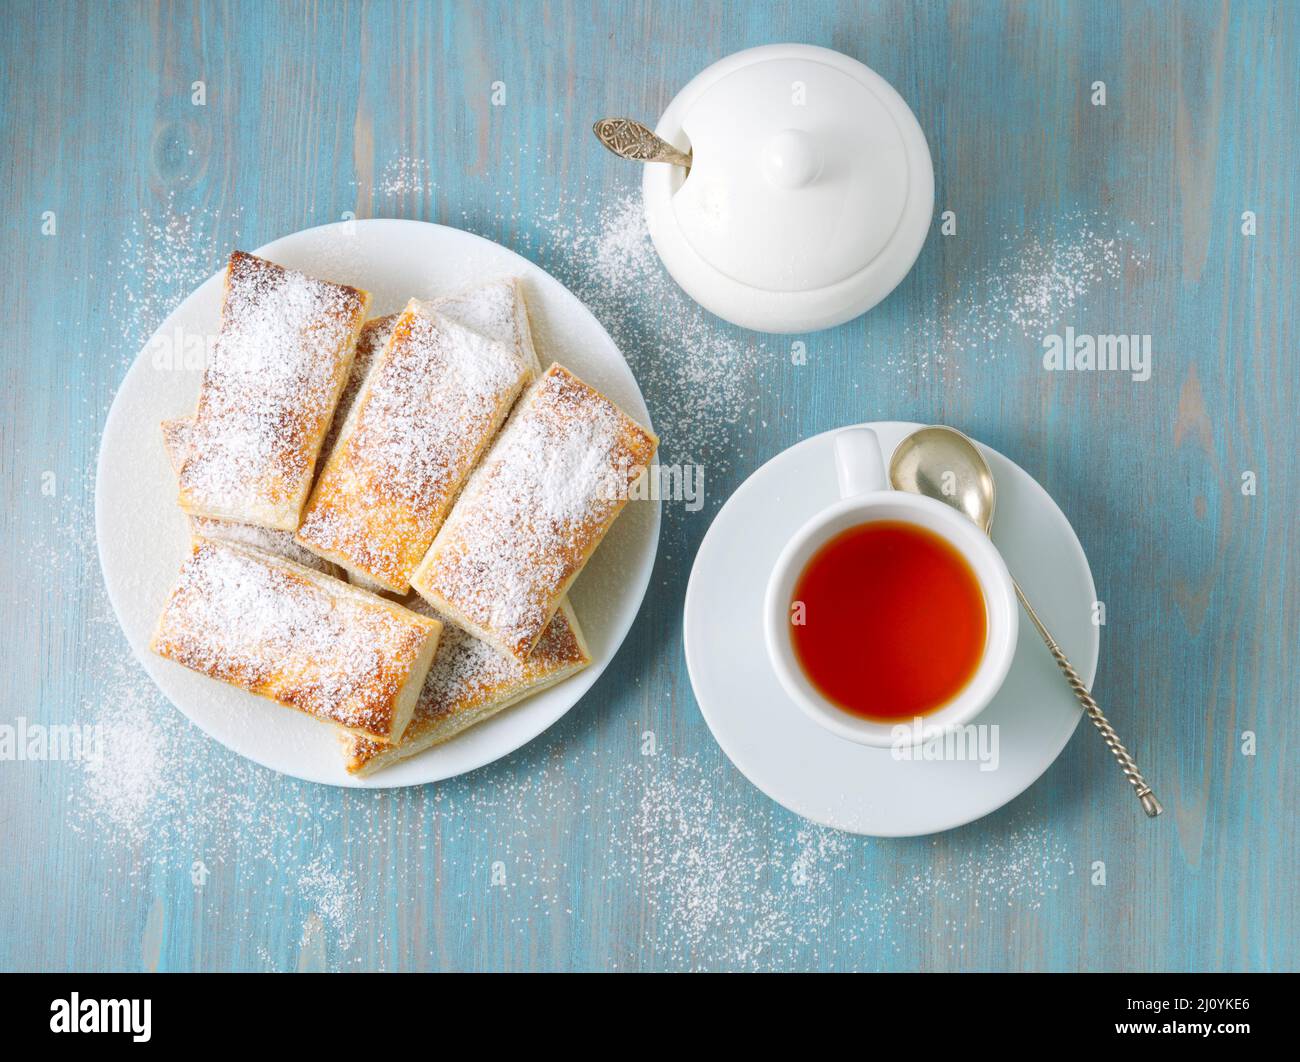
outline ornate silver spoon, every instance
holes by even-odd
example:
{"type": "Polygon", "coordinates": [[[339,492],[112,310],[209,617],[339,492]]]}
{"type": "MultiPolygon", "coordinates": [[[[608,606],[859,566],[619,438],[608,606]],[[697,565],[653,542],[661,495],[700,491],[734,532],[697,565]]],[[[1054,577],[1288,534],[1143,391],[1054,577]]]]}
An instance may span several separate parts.
{"type": "Polygon", "coordinates": [[[689,172],[692,163],[691,154],[682,152],[658,136],[644,124],[628,118],[603,118],[592,126],[596,136],[607,149],[620,157],[634,161],[667,163],[684,167],[689,172]]]}
{"type": "MultiPolygon", "coordinates": [[[[992,526],[996,501],[996,488],[991,470],[980,452],[968,438],[954,429],[943,426],[930,426],[912,433],[898,445],[890,461],[889,478],[894,489],[931,497],[961,511],[988,535],[992,526]],[[947,494],[941,487],[948,472],[955,483],[955,489],[947,494]]],[[[1160,815],[1163,809],[1131,756],[1063,651],[1046,628],[1013,577],[1012,581],[1019,602],[1044,641],[1078,701],[1099,732],[1130,783],[1149,818],[1160,815]]]]}

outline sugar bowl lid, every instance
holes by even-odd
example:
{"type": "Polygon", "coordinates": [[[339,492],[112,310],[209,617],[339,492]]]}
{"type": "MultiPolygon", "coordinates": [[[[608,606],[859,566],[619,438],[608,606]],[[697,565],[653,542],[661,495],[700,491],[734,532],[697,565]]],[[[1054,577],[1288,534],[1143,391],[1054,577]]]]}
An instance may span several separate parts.
{"type": "Polygon", "coordinates": [[[678,283],[707,309],[741,326],[772,332],[800,332],[829,327],[859,315],[883,299],[909,272],[928,233],[933,207],[933,168],[924,135],[906,102],[886,81],[861,63],[829,48],[793,44],[764,46],[733,54],[703,71],[675,97],[658,124],[657,134],[691,155],[691,169],[653,164],[644,168],[643,189],[648,226],[658,252],[678,283]]]}

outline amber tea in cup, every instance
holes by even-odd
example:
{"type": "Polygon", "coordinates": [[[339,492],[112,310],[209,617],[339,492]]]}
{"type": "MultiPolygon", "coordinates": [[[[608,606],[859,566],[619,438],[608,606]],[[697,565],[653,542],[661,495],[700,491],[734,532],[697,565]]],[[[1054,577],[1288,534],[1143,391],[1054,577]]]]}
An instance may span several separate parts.
{"type": "Polygon", "coordinates": [[[850,527],[828,540],[813,554],[796,580],[791,605],[791,641],[799,666],[816,690],[837,707],[860,718],[882,722],[906,720],[933,712],[956,697],[980,668],[987,636],[986,604],[977,576],[964,556],[941,536],[913,523],[882,519],[850,527]]]}

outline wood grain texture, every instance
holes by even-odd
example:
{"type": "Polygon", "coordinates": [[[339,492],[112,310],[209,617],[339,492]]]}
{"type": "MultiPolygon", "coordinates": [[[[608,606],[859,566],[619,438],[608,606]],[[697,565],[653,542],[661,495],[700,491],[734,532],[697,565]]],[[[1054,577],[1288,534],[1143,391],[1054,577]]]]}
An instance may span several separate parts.
{"type": "MultiPolygon", "coordinates": [[[[682,84],[713,60],[741,48],[788,39],[832,46],[868,62],[912,103],[936,158],[937,209],[957,212],[957,236],[932,235],[912,276],[868,317],[805,340],[809,364],[792,366],[786,342],[711,322],[710,340],[762,350],[742,382],[754,398],[743,417],[717,425],[715,453],[684,453],[665,432],[665,454],[706,466],[708,503],[698,514],[667,505],[659,564],[641,616],[613,666],[567,719],[512,758],[443,786],[377,795],[336,791],[270,776],[181,725],[177,742],[193,784],[143,832],[84,816],[84,768],[64,762],[0,762],[0,967],[8,969],[630,969],[759,967],[865,969],[1295,969],[1299,964],[1296,891],[1297,504],[1297,108],[1300,91],[1300,6],[1292,3],[605,3],[84,5],[10,2],[0,54],[5,305],[10,309],[0,404],[6,700],[0,722],[81,722],[144,682],[111,618],[95,563],[89,511],[100,429],[124,369],[151,327],[229,252],[352,213],[442,221],[490,236],[576,284],[585,265],[553,230],[599,228],[602,206],[634,191],[637,174],[596,144],[589,124],[607,113],[654,120],[682,84]],[[1042,483],[1074,523],[1107,609],[1096,694],[1168,808],[1148,823],[1086,725],[1039,784],[996,815],[936,838],[884,843],[812,832],[752,788],[721,756],[694,704],[681,650],[681,606],[691,559],[718,505],[760,463],[810,433],[873,417],[950,422],[1011,456],[1042,483]],[[972,293],[1026,236],[1068,242],[1086,220],[1121,237],[1144,265],[1097,284],[1050,329],[1153,334],[1153,379],[1042,371],[1040,338],[1001,329],[984,350],[970,350],[972,293]],[[403,180],[403,160],[422,160],[433,180],[403,180]],[[1245,210],[1258,215],[1258,235],[1240,234],[1245,210]],[[206,107],[190,102],[193,81],[206,82],[206,107]],[[1107,83],[1106,107],[1089,103],[1097,80],[1107,83]],[[1241,754],[1244,731],[1257,735],[1257,755],[1241,754]],[[57,235],[42,234],[43,212],[56,212],[57,235]]],[[[662,434],[680,400],[657,369],[674,324],[643,305],[605,322],[622,340],[662,434]]]]}

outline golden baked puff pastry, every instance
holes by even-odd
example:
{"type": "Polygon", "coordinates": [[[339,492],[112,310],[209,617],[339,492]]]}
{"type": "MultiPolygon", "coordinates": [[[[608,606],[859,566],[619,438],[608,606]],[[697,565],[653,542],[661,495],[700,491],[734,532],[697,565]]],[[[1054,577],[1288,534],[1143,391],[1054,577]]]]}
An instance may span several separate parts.
{"type": "Polygon", "coordinates": [[[406,728],[434,656],[442,627],[441,622],[284,559],[240,545],[197,537],[150,642],[153,651],[192,670],[234,685],[383,744],[399,740],[406,728]]]}
{"type": "Polygon", "coordinates": [[[434,311],[417,300],[410,300],[372,366],[312,492],[295,540],[320,556],[393,592],[404,591],[462,486],[504,420],[527,377],[528,369],[512,350],[434,311]]]}
{"type": "Polygon", "coordinates": [[[656,436],[632,420],[609,399],[555,363],[523,398],[467,487],[411,579],[412,587],[444,617],[520,660],[528,658],[570,586],[625,505],[635,482],[646,473],[659,441],[656,436]]]}
{"type": "MultiPolygon", "coordinates": [[[[512,705],[580,671],[590,663],[590,655],[570,603],[563,601],[530,657],[522,662],[450,624],[445,625],[434,660],[419,696],[411,722],[400,741],[386,746],[348,732],[341,735],[347,771],[364,776],[443,742],[512,705]]],[[[411,608],[433,611],[422,601],[411,608]]]]}
{"type": "MultiPolygon", "coordinates": [[[[342,571],[335,565],[318,557],[296,543],[291,532],[205,517],[188,516],[191,533],[204,537],[245,544],[286,558],[295,562],[336,577],[342,577],[342,571]]],[[[193,417],[164,420],[161,425],[165,450],[174,472],[179,473],[189,446],[189,437],[193,424],[193,417]]]]}
{"type": "MultiPolygon", "coordinates": [[[[430,304],[433,309],[513,350],[530,369],[529,383],[541,372],[533,342],[528,314],[518,277],[497,278],[433,300],[430,304]]],[[[357,342],[354,361],[336,409],[334,419],[321,451],[323,465],[332,451],[342,428],[377,354],[384,348],[400,313],[369,319],[363,327],[357,342]]],[[[357,570],[346,574],[349,582],[376,593],[395,593],[388,588],[357,570]]],[[[339,572],[338,567],[310,553],[294,542],[292,547],[298,554],[312,557],[311,561],[286,553],[290,558],[313,567],[328,567],[332,574],[339,572]]]]}
{"type": "Polygon", "coordinates": [[[354,357],[356,340],[366,317],[371,295],[363,290],[315,279],[237,250],[230,257],[220,331],[204,374],[189,450],[180,473],[180,506],[187,514],[294,531],[310,489],[319,453],[354,357]]]}

